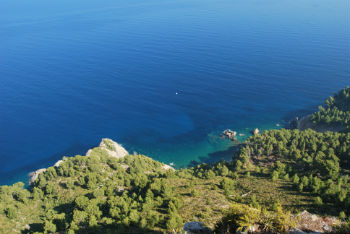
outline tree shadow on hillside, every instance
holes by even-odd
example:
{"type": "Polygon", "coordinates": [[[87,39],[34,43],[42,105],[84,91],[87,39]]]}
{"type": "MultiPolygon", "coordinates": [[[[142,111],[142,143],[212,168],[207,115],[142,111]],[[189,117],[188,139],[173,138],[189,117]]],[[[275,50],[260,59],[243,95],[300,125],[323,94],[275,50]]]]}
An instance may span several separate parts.
{"type": "Polygon", "coordinates": [[[286,192],[291,195],[302,195],[306,196],[299,201],[303,202],[303,204],[297,204],[289,205],[285,206],[288,207],[287,210],[295,209],[300,211],[305,210],[314,214],[327,216],[331,215],[332,216],[337,216],[339,213],[338,209],[332,205],[326,204],[328,203],[320,204],[315,204],[314,199],[316,195],[314,195],[308,192],[299,192],[295,186],[291,185],[284,185],[279,187],[284,190],[286,192]]]}
{"type": "MultiPolygon", "coordinates": [[[[75,231],[75,234],[136,234],[140,233],[145,234],[162,234],[162,232],[145,228],[144,228],[137,226],[129,226],[122,224],[111,224],[109,225],[99,225],[92,227],[81,228],[81,229],[75,231]]],[[[31,234],[37,232],[44,232],[44,224],[42,223],[33,223],[28,225],[30,228],[22,231],[21,233],[24,234],[31,234]]],[[[65,229],[64,233],[67,231],[65,229]]]]}
{"type": "Polygon", "coordinates": [[[285,184],[281,186],[278,187],[280,188],[292,195],[296,195],[300,194],[300,193],[294,185],[290,184],[285,184]]]}
{"type": "Polygon", "coordinates": [[[29,224],[29,229],[25,229],[20,232],[23,234],[31,234],[37,232],[43,232],[43,223],[33,223],[29,224]]]}

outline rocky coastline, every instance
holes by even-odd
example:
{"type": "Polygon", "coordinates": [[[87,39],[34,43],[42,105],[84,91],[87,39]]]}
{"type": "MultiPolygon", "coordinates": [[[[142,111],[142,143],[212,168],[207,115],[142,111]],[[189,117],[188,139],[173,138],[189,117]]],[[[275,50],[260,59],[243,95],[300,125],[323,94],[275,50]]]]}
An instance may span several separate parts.
{"type": "MultiPolygon", "coordinates": [[[[121,158],[126,157],[124,156],[129,155],[129,152],[120,144],[108,138],[103,138],[98,146],[88,150],[85,156],[88,157],[95,154],[99,154],[101,150],[108,154],[110,157],[121,158]]],[[[29,185],[30,185],[36,181],[40,174],[47,171],[47,169],[46,168],[42,168],[37,170],[30,173],[29,174],[29,185]]],[[[161,167],[165,170],[175,170],[174,168],[169,165],[165,164],[161,167]]],[[[57,161],[53,166],[55,167],[59,167],[59,165],[64,161],[64,157],[63,159],[57,161]]]]}
{"type": "Polygon", "coordinates": [[[295,117],[290,123],[290,128],[293,129],[297,129],[301,131],[303,131],[307,129],[312,129],[318,132],[324,132],[328,131],[339,132],[346,130],[345,129],[343,126],[339,125],[331,125],[323,123],[314,123],[312,119],[312,114],[311,114],[298,118],[300,117],[295,117]]]}
{"type": "MultiPolygon", "coordinates": [[[[308,129],[312,129],[319,132],[334,131],[343,131],[345,128],[339,125],[335,125],[331,126],[326,124],[317,124],[312,121],[312,114],[310,114],[300,118],[296,116],[289,124],[289,129],[297,129],[301,131],[308,129]]],[[[112,157],[120,158],[124,157],[130,153],[120,144],[112,140],[107,138],[103,138],[98,146],[94,148],[88,150],[85,156],[90,156],[94,151],[96,149],[104,150],[106,153],[112,157]]],[[[238,143],[237,139],[237,135],[244,136],[244,134],[240,133],[238,134],[237,132],[230,129],[225,129],[221,134],[221,138],[226,138],[235,142],[238,143]]],[[[32,184],[38,178],[39,174],[46,171],[46,168],[42,168],[35,171],[29,173],[29,184],[32,184]]],[[[164,164],[163,168],[166,170],[175,170],[171,165],[164,164]]],[[[260,129],[256,128],[251,132],[252,135],[256,135],[260,133],[260,129]]],[[[58,161],[52,166],[57,167],[62,163],[64,159],[58,161]]]]}

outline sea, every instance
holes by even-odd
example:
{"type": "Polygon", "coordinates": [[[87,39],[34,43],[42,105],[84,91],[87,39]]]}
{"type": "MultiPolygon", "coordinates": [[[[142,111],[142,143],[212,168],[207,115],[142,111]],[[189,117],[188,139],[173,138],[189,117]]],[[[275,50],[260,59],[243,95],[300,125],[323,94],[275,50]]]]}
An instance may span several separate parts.
{"type": "Polygon", "coordinates": [[[143,154],[180,169],[198,163],[232,159],[235,149],[257,128],[261,131],[286,127],[291,119],[314,112],[324,99],[350,84],[350,36],[349,1],[345,0],[109,0],[2,0],[0,6],[0,185],[11,184],[17,181],[28,182],[28,173],[37,169],[50,166],[64,156],[85,155],[87,150],[98,145],[102,138],[110,138],[121,144],[132,154],[143,154]],[[238,132],[238,143],[220,138],[220,133],[228,128],[238,132]]]}

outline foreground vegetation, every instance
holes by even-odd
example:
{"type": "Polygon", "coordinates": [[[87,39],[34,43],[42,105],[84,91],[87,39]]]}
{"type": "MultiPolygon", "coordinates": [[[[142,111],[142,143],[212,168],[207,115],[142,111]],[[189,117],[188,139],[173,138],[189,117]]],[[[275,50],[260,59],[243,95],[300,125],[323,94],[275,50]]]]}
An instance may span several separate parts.
{"type": "MultiPolygon", "coordinates": [[[[305,131],[281,129],[266,131],[262,134],[250,137],[230,162],[221,161],[211,165],[201,164],[194,167],[175,171],[166,167],[161,163],[142,155],[128,155],[121,158],[111,157],[105,149],[97,147],[87,156],[78,156],[66,158],[57,166],[51,167],[40,174],[38,178],[29,188],[25,188],[23,183],[0,187],[0,233],[156,233],[180,231],[185,222],[197,220],[214,229],[216,233],[233,233],[238,230],[244,231],[253,224],[263,231],[272,232],[286,232],[295,225],[296,219],[291,215],[306,209],[316,214],[338,216],[344,220],[350,215],[350,182],[349,178],[350,154],[350,133],[329,132],[321,133],[309,129],[305,131]]],[[[350,225],[345,223],[338,228],[339,232],[348,231],[350,225]]],[[[342,99],[343,95],[337,94],[331,103],[339,103],[338,98],[342,99]]],[[[344,95],[348,98],[348,88],[344,95]]],[[[323,113],[319,116],[332,112],[323,113]]]]}

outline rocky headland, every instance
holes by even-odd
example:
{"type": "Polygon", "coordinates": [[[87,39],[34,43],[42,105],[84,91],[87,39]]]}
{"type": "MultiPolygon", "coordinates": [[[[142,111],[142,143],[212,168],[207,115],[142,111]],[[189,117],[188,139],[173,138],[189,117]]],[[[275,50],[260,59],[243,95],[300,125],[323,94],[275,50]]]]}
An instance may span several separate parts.
{"type": "MultiPolygon", "coordinates": [[[[85,156],[88,157],[95,154],[97,155],[101,154],[101,152],[115,158],[122,158],[128,155],[130,155],[128,151],[120,144],[108,138],[103,138],[98,146],[88,150],[85,156]]],[[[29,184],[31,184],[35,182],[40,174],[47,171],[47,169],[46,168],[42,168],[37,170],[30,173],[29,174],[29,184]]],[[[169,165],[165,164],[163,164],[162,169],[167,170],[175,170],[174,168],[169,165]]],[[[56,167],[60,167],[58,166],[66,159],[64,158],[58,161],[52,166],[56,167]]]]}

